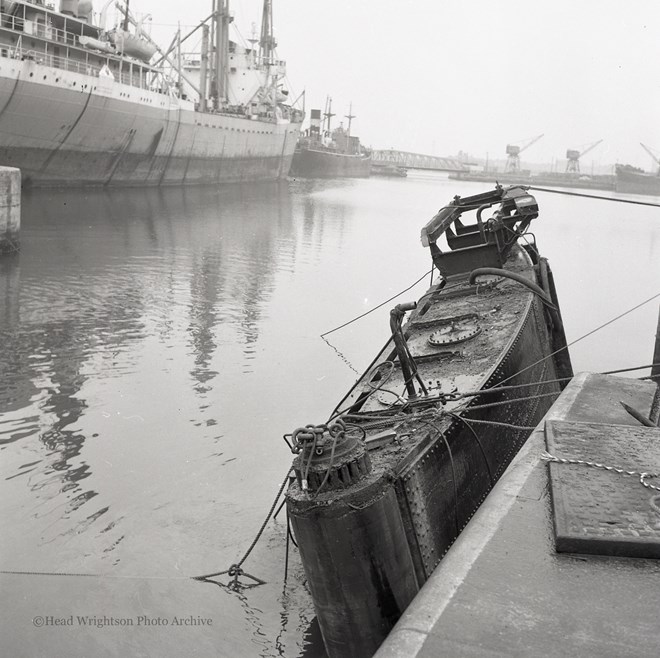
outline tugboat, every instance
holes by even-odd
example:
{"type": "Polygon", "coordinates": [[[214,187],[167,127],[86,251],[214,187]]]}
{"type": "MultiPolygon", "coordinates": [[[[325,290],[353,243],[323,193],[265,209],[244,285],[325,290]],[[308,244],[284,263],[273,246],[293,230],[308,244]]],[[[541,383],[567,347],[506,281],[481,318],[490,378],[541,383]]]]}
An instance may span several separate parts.
{"type": "Polygon", "coordinates": [[[497,187],[492,191],[469,197],[456,197],[424,226],[420,237],[441,277],[419,300],[394,306],[390,315],[391,338],[324,424],[303,426],[285,437],[293,453],[295,478],[287,492],[287,508],[329,657],[372,656],[437,565],[573,374],[552,273],[527,229],[538,214],[537,202],[524,186],[497,187]],[[465,213],[477,213],[474,221],[464,222],[465,213]]]}
{"type": "Polygon", "coordinates": [[[313,109],[310,113],[310,125],[305,135],[300,138],[294,152],[290,173],[291,177],[312,178],[369,177],[371,173],[372,160],[371,153],[362,146],[358,137],[351,134],[351,122],[356,117],[352,113],[352,104],[349,110],[347,130],[342,125],[331,131],[332,105],[332,99],[328,97],[322,126],[320,109],[313,109]]]}

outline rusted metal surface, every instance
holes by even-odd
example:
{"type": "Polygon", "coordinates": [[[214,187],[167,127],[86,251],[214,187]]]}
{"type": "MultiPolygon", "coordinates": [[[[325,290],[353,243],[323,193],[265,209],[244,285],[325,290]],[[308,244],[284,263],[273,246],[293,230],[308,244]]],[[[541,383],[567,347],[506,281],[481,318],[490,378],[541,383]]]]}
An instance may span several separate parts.
{"type": "MultiPolygon", "coordinates": [[[[540,277],[538,253],[509,241],[500,244],[491,232],[516,225],[525,229],[536,210],[523,191],[506,198],[507,211],[492,224],[465,225],[459,216],[505,195],[500,187],[496,192],[469,198],[456,210],[436,218],[426,227],[429,247],[435,244],[441,230],[453,223],[455,248],[466,271],[444,279],[415,303],[402,303],[393,310],[392,333],[396,333],[331,415],[365,432],[365,442],[372,468],[370,473],[345,489],[307,493],[295,482],[287,493],[288,509],[316,607],[320,627],[330,656],[366,656],[374,652],[391,627],[393,614],[426,581],[559,392],[557,361],[551,354],[563,338],[563,328],[544,308],[555,299],[540,277]],[[502,275],[481,278],[474,286],[469,281],[470,270],[484,265],[480,255],[473,251],[479,239],[495,249],[502,275]],[[507,387],[492,393],[485,390],[504,382],[507,387]],[[405,325],[399,324],[404,312],[413,309],[405,325]],[[533,290],[519,283],[534,283],[533,290]],[[513,198],[521,200],[521,211],[513,198]]],[[[570,372],[570,359],[566,359],[564,372],[570,372]]]]}
{"type": "Polygon", "coordinates": [[[394,489],[377,482],[362,488],[363,503],[359,505],[343,501],[336,506],[318,506],[301,511],[297,502],[290,502],[289,512],[292,526],[298,544],[326,647],[330,655],[363,657],[372,655],[384,637],[414,597],[420,586],[416,576],[394,489]]]}
{"type": "MultiPolygon", "coordinates": [[[[656,601],[660,571],[660,560],[556,553],[547,463],[539,458],[547,446],[541,423],[522,449],[376,654],[377,658],[472,658],[484,656],[603,657],[656,656],[659,645],[656,601]]],[[[576,376],[548,414],[547,419],[616,424],[619,430],[636,423],[618,403],[623,398],[647,415],[655,389],[648,381],[583,373],[576,376]]]]}
{"type": "Polygon", "coordinates": [[[456,197],[452,202],[438,212],[434,218],[423,227],[421,234],[422,244],[430,248],[434,264],[440,273],[448,279],[468,273],[478,267],[501,267],[506,261],[512,247],[533,219],[538,216],[538,206],[533,196],[523,186],[513,186],[507,189],[497,186],[493,191],[465,198],[456,197]],[[477,209],[475,224],[465,225],[462,220],[463,212],[477,209]],[[499,205],[493,216],[485,221],[481,213],[495,205],[499,205]],[[450,250],[443,252],[437,244],[438,238],[445,236],[450,250]]]}
{"type": "MultiPolygon", "coordinates": [[[[503,404],[485,409],[463,412],[460,419],[454,418],[444,427],[438,424],[437,431],[430,434],[430,440],[411,450],[406,459],[402,460],[398,473],[403,482],[402,493],[405,497],[424,570],[423,579],[428,577],[486,496],[492,486],[529,434],[528,430],[518,428],[535,426],[550,405],[552,398],[537,398],[537,394],[560,390],[556,384],[550,387],[541,383],[548,378],[548,363],[541,362],[526,370],[525,379],[538,384],[522,389],[507,390],[495,395],[488,395],[486,400],[475,399],[469,406],[479,406],[482,402],[503,404]],[[510,428],[495,425],[480,425],[479,421],[506,423],[510,428]]],[[[530,304],[502,358],[483,379],[489,388],[504,379],[516,380],[515,374],[542,359],[549,349],[548,339],[538,341],[544,332],[542,316],[535,303],[530,304]]]]}

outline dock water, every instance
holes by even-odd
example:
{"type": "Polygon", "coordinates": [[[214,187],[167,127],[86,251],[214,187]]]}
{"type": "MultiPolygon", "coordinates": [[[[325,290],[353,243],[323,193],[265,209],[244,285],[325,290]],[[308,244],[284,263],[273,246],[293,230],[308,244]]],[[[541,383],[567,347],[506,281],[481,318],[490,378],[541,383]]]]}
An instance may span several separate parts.
{"type": "MultiPolygon", "coordinates": [[[[419,240],[419,220],[433,215],[441,199],[481,192],[490,187],[412,171],[406,179],[352,179],[212,188],[24,192],[20,252],[0,259],[0,444],[0,516],[12,530],[0,538],[1,569],[22,573],[0,575],[7,613],[0,623],[0,654],[89,656],[120,652],[145,655],[300,656],[319,658],[324,654],[297,551],[291,547],[288,584],[283,588],[286,524],[282,514],[268,526],[244,568],[268,583],[238,596],[222,588],[192,581],[188,577],[226,568],[246,553],[291,462],[281,433],[321,418],[355,378],[388,335],[388,305],[327,337],[334,350],[318,335],[372,309],[419,278],[428,269],[419,240]],[[36,615],[69,617],[73,615],[135,619],[135,627],[67,627],[34,628],[36,615]],[[181,627],[137,626],[139,615],[152,619],[194,616],[213,619],[213,625],[181,627]],[[96,574],[103,576],[25,575],[21,572],[96,574]]],[[[539,198],[544,214],[534,233],[552,264],[570,342],[655,294],[660,271],[657,209],[548,195],[539,198]]],[[[576,370],[606,370],[648,363],[657,325],[657,306],[647,305],[569,348],[576,370]]],[[[426,290],[425,280],[405,298],[426,290]]]]}

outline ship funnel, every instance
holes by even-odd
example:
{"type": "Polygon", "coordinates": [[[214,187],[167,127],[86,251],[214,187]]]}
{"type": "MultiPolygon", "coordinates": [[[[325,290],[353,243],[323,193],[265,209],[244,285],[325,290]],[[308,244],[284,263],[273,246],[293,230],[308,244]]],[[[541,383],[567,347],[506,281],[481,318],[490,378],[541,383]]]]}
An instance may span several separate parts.
{"type": "Polygon", "coordinates": [[[78,6],[81,0],[60,0],[60,13],[70,15],[78,18],[78,6]]]}
{"type": "Polygon", "coordinates": [[[310,113],[310,136],[320,137],[321,123],[321,111],[318,109],[312,109],[310,113]]]}
{"type": "Polygon", "coordinates": [[[82,20],[88,23],[91,23],[92,14],[93,10],[93,0],[80,0],[78,4],[78,17],[82,20]]]}

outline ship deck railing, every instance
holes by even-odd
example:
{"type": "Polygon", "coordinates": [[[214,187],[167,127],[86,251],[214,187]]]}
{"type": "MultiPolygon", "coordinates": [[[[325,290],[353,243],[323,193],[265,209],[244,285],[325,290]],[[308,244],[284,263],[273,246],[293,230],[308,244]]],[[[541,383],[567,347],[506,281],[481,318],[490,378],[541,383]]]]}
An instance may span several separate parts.
{"type": "Polygon", "coordinates": [[[162,76],[162,72],[145,64],[140,64],[127,59],[122,61],[125,68],[116,69],[108,66],[110,62],[117,63],[117,58],[99,56],[104,61],[102,65],[93,63],[88,60],[80,60],[20,46],[11,46],[4,44],[0,44],[0,57],[10,58],[20,60],[32,60],[39,64],[66,71],[98,77],[101,70],[106,66],[110,69],[116,82],[147,91],[165,93],[160,84],[154,84],[152,80],[157,80],[162,76]]]}
{"type": "Polygon", "coordinates": [[[20,59],[27,58],[52,67],[83,74],[98,76],[99,71],[106,65],[111,71],[116,81],[136,88],[153,91],[157,91],[167,85],[162,84],[165,77],[162,70],[142,61],[135,60],[120,53],[113,54],[87,48],[81,45],[78,34],[36,21],[26,20],[22,17],[0,12],[0,56],[20,59]],[[34,47],[26,48],[24,41],[35,41],[34,47]],[[66,55],[58,54],[57,50],[63,46],[66,50],[66,55]],[[24,30],[30,24],[29,32],[24,30]]]}
{"type": "Polygon", "coordinates": [[[28,37],[37,37],[65,45],[76,45],[78,35],[43,23],[39,21],[33,21],[25,19],[21,16],[17,16],[0,12],[0,25],[14,33],[18,33],[28,37]]]}

